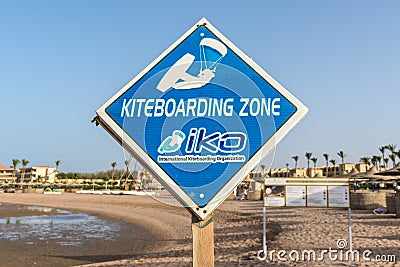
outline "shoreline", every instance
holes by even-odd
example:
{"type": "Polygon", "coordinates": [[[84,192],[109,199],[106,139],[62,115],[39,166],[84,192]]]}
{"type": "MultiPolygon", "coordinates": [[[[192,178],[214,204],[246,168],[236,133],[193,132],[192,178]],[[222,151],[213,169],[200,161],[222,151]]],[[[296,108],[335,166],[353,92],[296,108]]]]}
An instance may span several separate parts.
{"type": "Polygon", "coordinates": [[[1,266],[6,267],[17,266],[21,267],[40,266],[53,266],[64,267],[90,263],[117,260],[131,257],[135,253],[146,253],[151,250],[155,237],[139,225],[111,220],[81,212],[55,208],[44,207],[16,204],[1,203],[0,208],[0,244],[2,248],[0,252],[1,266]],[[141,242],[132,242],[132,240],[141,240],[141,242]]]}
{"type": "MultiPolygon", "coordinates": [[[[138,233],[141,237],[133,238],[131,242],[127,240],[123,240],[126,247],[133,247],[133,250],[137,250],[136,254],[140,255],[165,251],[167,247],[173,245],[181,238],[187,238],[186,234],[190,234],[190,219],[189,214],[185,209],[166,205],[158,202],[150,197],[142,196],[124,196],[106,195],[102,196],[92,195],[82,195],[71,193],[66,193],[59,195],[48,195],[29,193],[16,193],[12,194],[0,194],[0,203],[7,204],[47,207],[61,209],[76,212],[81,212],[111,221],[126,223],[131,225],[134,233],[138,227],[144,230],[138,233]]],[[[88,257],[87,263],[93,262],[93,258],[97,262],[94,257],[88,257]]],[[[97,261],[104,261],[99,256],[97,261]]],[[[10,217],[18,214],[11,213],[10,217]]],[[[18,243],[23,246],[23,241],[18,243]]],[[[126,232],[127,236],[132,232],[126,232]]],[[[6,239],[1,242],[9,242],[6,239]]],[[[118,254],[115,258],[121,258],[118,254]]],[[[125,257],[133,257],[131,255],[125,257]]],[[[28,213],[27,216],[32,215],[28,213]]]]}
{"type": "Polygon", "coordinates": [[[156,235],[162,238],[167,239],[173,237],[172,232],[178,228],[175,224],[182,225],[182,220],[186,220],[190,224],[190,218],[185,218],[189,213],[183,208],[176,207],[161,203],[147,196],[123,196],[105,195],[101,196],[91,195],[83,195],[71,193],[66,193],[59,195],[50,195],[23,193],[16,193],[14,194],[0,194],[0,203],[17,204],[48,207],[84,212],[93,215],[113,220],[137,224],[156,235]],[[170,221],[174,221],[174,224],[169,223],[165,224],[158,221],[159,216],[159,212],[170,221]]]}
{"type": "MultiPolygon", "coordinates": [[[[150,197],[144,196],[82,195],[70,193],[66,193],[59,195],[49,195],[22,193],[14,194],[0,194],[0,203],[6,203],[50,207],[82,212],[108,219],[130,223],[140,226],[153,235],[155,239],[147,250],[122,260],[107,262],[98,262],[81,266],[191,266],[192,256],[191,214],[184,208],[162,203],[150,197]]],[[[229,201],[224,205],[224,209],[217,209],[214,214],[215,228],[215,240],[221,247],[216,249],[216,261],[237,263],[243,261],[255,262],[251,255],[254,250],[258,249],[258,244],[261,238],[260,234],[262,219],[262,214],[254,213],[254,209],[251,204],[256,204],[259,210],[261,203],[253,202],[229,201]]]]}

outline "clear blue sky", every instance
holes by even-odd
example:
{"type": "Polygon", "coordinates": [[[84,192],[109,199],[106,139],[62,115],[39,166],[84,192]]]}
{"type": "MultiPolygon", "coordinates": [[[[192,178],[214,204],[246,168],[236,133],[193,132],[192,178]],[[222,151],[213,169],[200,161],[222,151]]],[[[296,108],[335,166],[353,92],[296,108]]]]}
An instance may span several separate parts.
{"type": "Polygon", "coordinates": [[[95,115],[95,110],[151,62],[202,17],[206,18],[228,38],[311,109],[305,119],[278,145],[273,162],[273,167],[283,167],[287,161],[293,166],[292,155],[300,155],[299,165],[306,166],[304,154],[309,151],[319,159],[318,164],[324,165],[322,154],[329,153],[333,158],[340,149],[346,152],[348,162],[358,162],[360,157],[378,155],[378,147],[391,143],[400,144],[399,102],[400,52],[400,1],[150,1],[70,1],[11,1],[0,1],[0,163],[10,166],[12,158],[29,159],[32,165],[54,165],[54,160],[61,160],[60,171],[92,171],[110,169],[111,162],[117,161],[119,167],[123,167],[124,155],[121,147],[100,127],[96,127],[89,122],[95,115]]]}

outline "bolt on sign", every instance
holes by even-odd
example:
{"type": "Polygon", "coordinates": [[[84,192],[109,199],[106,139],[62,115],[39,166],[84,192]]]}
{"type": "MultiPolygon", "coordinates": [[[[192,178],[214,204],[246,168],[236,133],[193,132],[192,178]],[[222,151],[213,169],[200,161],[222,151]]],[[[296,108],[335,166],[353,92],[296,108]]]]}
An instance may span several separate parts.
{"type": "Polygon", "coordinates": [[[204,18],[191,28],[148,66],[96,111],[99,123],[154,175],[163,186],[200,219],[206,218],[214,209],[218,207],[244,178],[305,115],[308,111],[306,107],[223,35],[204,18]]]}

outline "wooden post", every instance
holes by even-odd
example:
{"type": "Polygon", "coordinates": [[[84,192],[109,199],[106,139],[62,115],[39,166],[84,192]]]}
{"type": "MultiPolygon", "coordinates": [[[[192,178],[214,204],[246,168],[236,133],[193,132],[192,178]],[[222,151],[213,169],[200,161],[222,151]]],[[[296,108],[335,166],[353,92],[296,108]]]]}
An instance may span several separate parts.
{"type": "Polygon", "coordinates": [[[205,221],[200,220],[194,215],[192,215],[192,224],[193,246],[193,267],[214,267],[214,225],[212,215],[208,216],[205,221]]]}
{"type": "Polygon", "coordinates": [[[351,207],[348,207],[348,230],[349,244],[349,248],[351,252],[353,247],[352,244],[352,231],[351,214],[351,207]]]}

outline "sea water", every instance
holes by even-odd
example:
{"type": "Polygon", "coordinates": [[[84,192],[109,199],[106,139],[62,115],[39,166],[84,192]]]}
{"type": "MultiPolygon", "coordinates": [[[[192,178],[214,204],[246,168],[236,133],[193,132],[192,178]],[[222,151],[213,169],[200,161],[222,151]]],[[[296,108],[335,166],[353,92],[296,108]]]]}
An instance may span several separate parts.
{"type": "Polygon", "coordinates": [[[95,216],[59,209],[32,206],[14,205],[4,204],[0,206],[0,240],[23,240],[28,245],[33,245],[35,242],[31,240],[54,240],[58,246],[71,246],[82,245],[85,241],[93,239],[113,240],[120,229],[120,224],[116,222],[105,220],[95,216]],[[18,213],[22,216],[7,216],[7,212],[13,209],[18,209],[18,213]],[[24,212],[41,214],[32,216],[23,216],[24,212]]]}
{"type": "Polygon", "coordinates": [[[60,209],[20,205],[0,204],[0,267],[11,267],[52,266],[63,267],[131,258],[153,249],[156,244],[156,237],[145,229],[135,224],[107,219],[83,213],[60,209]]]}

